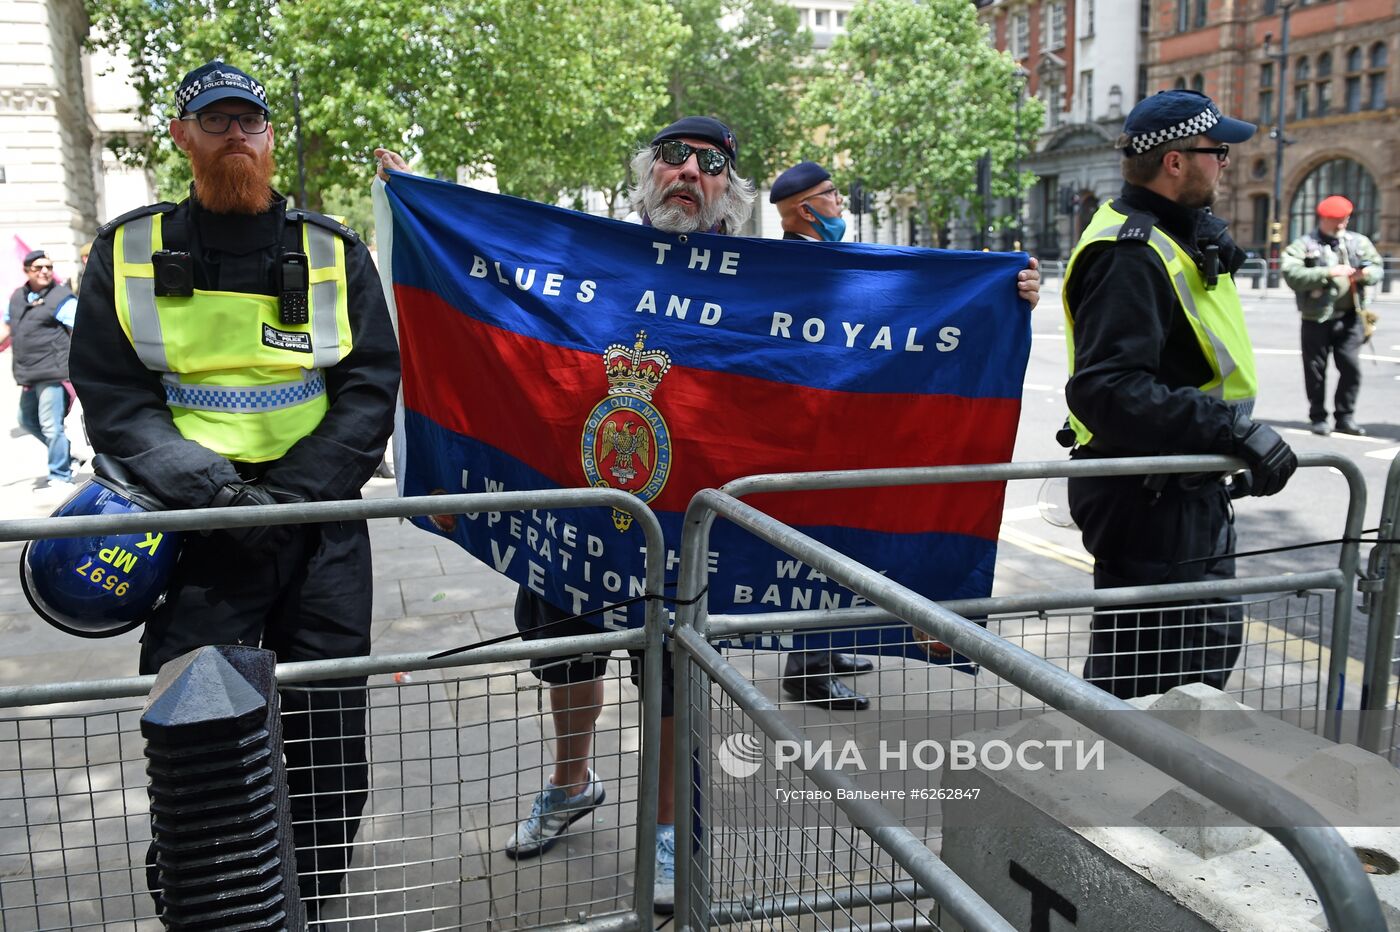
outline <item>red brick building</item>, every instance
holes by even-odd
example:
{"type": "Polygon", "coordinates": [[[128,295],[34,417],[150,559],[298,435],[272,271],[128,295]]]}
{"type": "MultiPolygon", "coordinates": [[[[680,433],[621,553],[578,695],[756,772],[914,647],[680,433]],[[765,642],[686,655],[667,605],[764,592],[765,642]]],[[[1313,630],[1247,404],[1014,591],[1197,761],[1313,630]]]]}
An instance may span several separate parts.
{"type": "Polygon", "coordinates": [[[1235,238],[1246,248],[1268,253],[1274,207],[1276,142],[1269,134],[1276,124],[1280,100],[1284,106],[1285,141],[1281,179],[1281,235],[1284,245],[1313,224],[1316,201],[1330,194],[1343,194],[1357,205],[1351,227],[1373,238],[1382,254],[1400,254],[1400,93],[1393,64],[1400,49],[1400,0],[1293,0],[1288,6],[1289,42],[1287,60],[1280,60],[1285,0],[1152,0],[1146,60],[1150,90],[1189,86],[1212,96],[1226,113],[1261,124],[1252,140],[1234,148],[1217,212],[1230,221],[1235,238]]]}

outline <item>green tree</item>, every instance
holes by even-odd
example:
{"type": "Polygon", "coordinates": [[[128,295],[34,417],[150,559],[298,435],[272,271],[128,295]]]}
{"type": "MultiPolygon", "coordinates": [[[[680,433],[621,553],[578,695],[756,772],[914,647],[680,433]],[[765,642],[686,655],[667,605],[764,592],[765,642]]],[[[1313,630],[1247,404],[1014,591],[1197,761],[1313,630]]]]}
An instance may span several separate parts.
{"type": "Polygon", "coordinates": [[[441,4],[379,0],[88,0],[94,43],[130,58],[143,112],[151,115],[154,133],[127,156],[154,165],[163,197],[181,197],[189,170],[163,130],[184,72],[216,56],[247,70],[266,84],[275,124],[279,188],[297,191],[297,158],[293,116],[292,78],[299,78],[308,207],[322,208],[330,191],[341,205],[369,183],[372,147],[383,143],[417,157],[424,170],[454,178],[457,167],[496,172],[504,191],[553,201],[560,190],[595,183],[596,171],[598,132],[613,133],[612,148],[624,148],[664,100],[663,73],[685,30],[662,0],[463,0],[441,4]],[[591,120],[587,135],[575,132],[591,120]]]}
{"type": "Polygon", "coordinates": [[[666,74],[667,101],[654,120],[656,130],[684,115],[712,115],[732,128],[740,145],[739,170],[760,185],[788,166],[807,134],[799,120],[797,108],[801,84],[807,72],[804,63],[811,50],[811,34],[799,27],[797,9],[777,0],[669,0],[690,32],[666,74]]]}
{"type": "MultiPolygon", "coordinates": [[[[806,124],[829,127],[819,155],[837,166],[841,181],[862,179],[868,190],[912,194],[926,229],[939,230],[965,207],[975,217],[995,208],[994,199],[1008,197],[1035,181],[1030,173],[1015,174],[1013,166],[1040,129],[1044,109],[1034,98],[1017,105],[1022,86],[1014,59],[991,46],[971,4],[964,0],[866,0],[852,9],[847,34],[837,39],[803,99],[800,109],[806,124]],[[990,159],[990,198],[985,200],[977,192],[977,162],[985,153],[990,159]]],[[[996,226],[1009,218],[992,218],[996,226]]]]}

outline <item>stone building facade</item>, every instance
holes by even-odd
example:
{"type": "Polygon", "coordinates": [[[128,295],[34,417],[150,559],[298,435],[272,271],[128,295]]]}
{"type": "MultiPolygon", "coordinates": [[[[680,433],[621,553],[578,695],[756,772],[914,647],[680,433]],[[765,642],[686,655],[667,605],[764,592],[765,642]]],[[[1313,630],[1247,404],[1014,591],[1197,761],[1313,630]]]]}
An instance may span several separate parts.
{"type": "Polygon", "coordinates": [[[1383,255],[1400,252],[1400,98],[1394,63],[1400,51],[1400,3],[1395,0],[1208,0],[1154,0],[1148,51],[1148,81],[1155,87],[1193,87],[1214,97],[1225,112],[1261,124],[1255,138],[1232,149],[1231,163],[1216,211],[1230,221],[1235,238],[1244,247],[1265,256],[1312,226],[1316,201],[1331,194],[1343,194],[1358,206],[1351,227],[1373,238],[1383,255]],[[1278,240],[1272,243],[1278,145],[1271,131],[1277,124],[1280,101],[1285,109],[1278,240]],[[1284,5],[1288,5],[1288,56],[1281,60],[1284,5]]]}
{"type": "Polygon", "coordinates": [[[82,47],[89,27],[82,0],[9,0],[0,7],[0,290],[7,291],[23,282],[20,260],[27,249],[44,248],[54,259],[58,275],[66,281],[76,273],[80,246],[91,239],[100,221],[151,200],[152,184],[144,171],[125,168],[107,149],[106,143],[115,134],[144,131],[130,111],[136,99],[123,75],[104,58],[91,56],[82,47]]]}

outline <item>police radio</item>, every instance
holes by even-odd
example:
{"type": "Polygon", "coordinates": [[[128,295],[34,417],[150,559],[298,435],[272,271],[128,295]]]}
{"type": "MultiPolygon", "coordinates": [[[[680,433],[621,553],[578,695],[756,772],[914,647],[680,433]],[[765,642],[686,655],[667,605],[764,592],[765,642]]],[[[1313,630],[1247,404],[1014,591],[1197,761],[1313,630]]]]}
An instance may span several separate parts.
{"type": "Polygon", "coordinates": [[[309,264],[307,255],[303,253],[289,252],[282,255],[279,266],[279,315],[280,323],[285,326],[303,325],[309,322],[309,264]]]}

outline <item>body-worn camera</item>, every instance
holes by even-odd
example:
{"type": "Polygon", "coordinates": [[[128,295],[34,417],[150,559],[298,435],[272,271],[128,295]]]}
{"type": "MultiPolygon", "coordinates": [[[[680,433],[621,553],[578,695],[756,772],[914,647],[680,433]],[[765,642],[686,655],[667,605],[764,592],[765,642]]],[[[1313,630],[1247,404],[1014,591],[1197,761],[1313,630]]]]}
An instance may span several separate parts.
{"type": "Polygon", "coordinates": [[[160,297],[192,297],[194,290],[193,264],[190,252],[159,250],[151,256],[154,269],[154,295],[160,297]]]}

